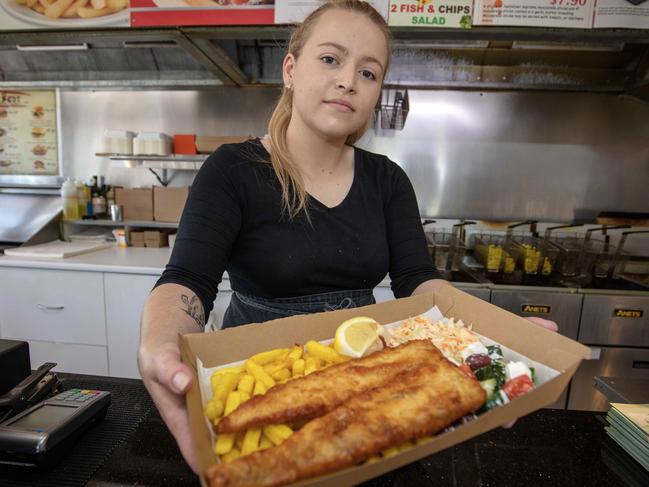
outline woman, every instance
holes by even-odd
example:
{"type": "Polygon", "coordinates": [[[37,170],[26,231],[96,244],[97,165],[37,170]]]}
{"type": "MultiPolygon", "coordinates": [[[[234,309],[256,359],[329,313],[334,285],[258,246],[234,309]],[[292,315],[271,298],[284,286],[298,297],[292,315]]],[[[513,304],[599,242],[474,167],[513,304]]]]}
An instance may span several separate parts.
{"type": "Polygon", "coordinates": [[[389,272],[395,297],[431,292],[447,282],[438,279],[427,252],[414,192],[404,172],[388,158],[352,147],[369,125],[390,60],[390,32],[384,19],[367,3],[357,0],[338,0],[316,9],[294,32],[283,65],[284,90],[269,124],[269,137],[222,147],[207,160],[196,178],[183,215],[171,260],[144,307],[139,360],[143,380],[190,466],[196,470],[183,394],[188,389],[192,375],[179,359],[177,334],[200,331],[210,310],[224,270],[228,272],[234,294],[224,317],[224,327],[343,307],[353,307],[373,304],[372,290],[389,272]]]}

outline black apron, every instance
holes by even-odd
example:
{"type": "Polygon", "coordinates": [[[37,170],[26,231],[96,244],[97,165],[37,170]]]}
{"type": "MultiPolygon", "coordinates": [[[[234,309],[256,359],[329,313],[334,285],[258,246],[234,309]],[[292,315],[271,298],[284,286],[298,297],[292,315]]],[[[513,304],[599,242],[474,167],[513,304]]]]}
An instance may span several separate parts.
{"type": "Polygon", "coordinates": [[[300,314],[307,314],[340,309],[353,308],[375,304],[375,300],[371,289],[362,289],[358,290],[329,292],[296,297],[270,299],[244,295],[237,292],[233,292],[230,303],[224,315],[222,329],[229,328],[250,323],[258,323],[300,314]]]}

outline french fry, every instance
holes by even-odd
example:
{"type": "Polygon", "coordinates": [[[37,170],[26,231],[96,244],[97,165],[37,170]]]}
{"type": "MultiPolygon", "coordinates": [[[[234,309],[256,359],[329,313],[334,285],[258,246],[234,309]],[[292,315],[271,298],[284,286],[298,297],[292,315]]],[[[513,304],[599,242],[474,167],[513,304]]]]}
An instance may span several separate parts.
{"type": "Polygon", "coordinates": [[[215,387],[213,383],[213,397],[214,397],[220,400],[225,404],[230,393],[235,390],[239,378],[238,374],[224,374],[218,378],[215,387]]]}
{"type": "Polygon", "coordinates": [[[237,449],[241,450],[243,446],[243,442],[245,434],[245,431],[242,431],[235,434],[235,439],[234,444],[237,449]]]}
{"type": "Polygon", "coordinates": [[[241,399],[241,403],[248,401],[251,397],[251,395],[245,392],[241,391],[240,390],[241,399]]]}
{"type": "Polygon", "coordinates": [[[52,0],[38,0],[38,4],[39,2],[43,7],[47,9],[52,3],[52,0]]]}
{"type": "Polygon", "coordinates": [[[231,374],[238,374],[246,371],[245,370],[244,365],[237,365],[239,366],[235,366],[218,369],[212,373],[212,377],[219,375],[230,373],[231,374]]]}
{"type": "Polygon", "coordinates": [[[266,393],[267,389],[265,385],[260,381],[256,381],[254,386],[253,395],[262,395],[266,393]]]}
{"type": "Polygon", "coordinates": [[[63,13],[66,10],[71,6],[74,0],[56,0],[50,5],[45,9],[45,14],[48,18],[55,19],[59,18],[63,13]]]}
{"type": "Polygon", "coordinates": [[[267,373],[261,365],[252,359],[250,359],[245,362],[246,370],[248,373],[254,377],[256,381],[261,381],[266,387],[268,389],[272,387],[276,384],[275,380],[267,373]]]}
{"type": "Polygon", "coordinates": [[[238,391],[233,391],[228,394],[226,404],[225,402],[224,416],[226,416],[238,408],[241,403],[241,393],[238,391]]]}
{"type": "Polygon", "coordinates": [[[302,358],[303,351],[302,347],[298,345],[294,345],[291,350],[288,356],[292,363],[293,362],[297,360],[302,358]]]}
{"type": "Polygon", "coordinates": [[[16,3],[20,5],[25,5],[27,4],[27,0],[14,0],[15,2],[16,3]]]}
{"type": "Polygon", "coordinates": [[[240,450],[236,448],[232,448],[229,452],[221,456],[221,460],[225,463],[229,463],[235,460],[241,456],[241,452],[240,450]]]}
{"type": "Polygon", "coordinates": [[[76,0],[62,15],[62,17],[67,18],[69,18],[76,17],[78,9],[86,6],[88,0],[76,0]]]}
{"type": "Polygon", "coordinates": [[[280,370],[290,368],[292,363],[289,359],[283,359],[263,366],[267,373],[272,376],[276,372],[280,370]]]}
{"type": "Polygon", "coordinates": [[[35,3],[31,8],[38,13],[45,15],[45,9],[41,4],[37,3],[35,3]]]}
{"type": "Polygon", "coordinates": [[[38,4],[38,0],[26,0],[26,3],[25,3],[27,7],[33,8],[38,4]]]}
{"type": "Polygon", "coordinates": [[[396,455],[400,452],[399,448],[393,446],[381,451],[381,454],[383,458],[389,458],[396,455]]]}
{"type": "Polygon", "coordinates": [[[287,368],[283,368],[272,374],[272,378],[279,382],[282,381],[289,379],[291,376],[291,370],[290,372],[287,368]]]}
{"type": "Polygon", "coordinates": [[[223,414],[224,409],[224,405],[222,401],[218,399],[214,398],[207,402],[205,409],[205,414],[210,421],[213,422],[219,417],[223,414]]]}
{"type": "Polygon", "coordinates": [[[348,358],[344,357],[331,348],[321,344],[315,341],[311,340],[305,345],[307,350],[310,354],[327,362],[336,363],[340,363],[344,362],[348,360],[348,358]]]}
{"type": "Polygon", "coordinates": [[[217,455],[224,455],[231,451],[234,445],[235,434],[222,434],[217,437],[215,445],[214,450],[217,455]]]}
{"type": "Polygon", "coordinates": [[[104,8],[99,10],[92,8],[84,7],[78,9],[78,16],[82,18],[92,18],[104,16],[116,12],[117,10],[110,8],[104,8]]]}
{"type": "Polygon", "coordinates": [[[307,357],[305,360],[305,364],[304,375],[308,375],[316,371],[317,370],[317,366],[316,359],[312,357],[307,357]]]}
{"type": "Polygon", "coordinates": [[[243,441],[243,444],[241,452],[242,455],[247,455],[255,451],[259,450],[259,446],[262,430],[259,426],[254,428],[251,428],[246,431],[243,441]]]}
{"type": "Polygon", "coordinates": [[[276,349],[263,352],[253,355],[250,359],[261,365],[265,365],[277,360],[285,359],[291,350],[283,348],[281,349],[276,349]]]}
{"type": "Polygon", "coordinates": [[[263,428],[263,433],[274,445],[278,445],[293,434],[293,431],[286,425],[268,425],[263,428]]]}
{"type": "Polygon", "coordinates": [[[103,9],[107,7],[107,5],[106,0],[90,0],[90,2],[93,8],[97,10],[103,9]]]}
{"type": "Polygon", "coordinates": [[[128,0],[106,0],[106,7],[118,10],[124,9],[127,6],[128,0]]]}
{"type": "Polygon", "coordinates": [[[305,371],[305,360],[300,358],[294,361],[292,367],[292,376],[295,377],[302,375],[304,375],[305,371]]]}
{"type": "Polygon", "coordinates": [[[241,378],[237,387],[237,390],[244,392],[251,396],[255,383],[255,379],[252,375],[246,374],[241,377],[241,378]]]}
{"type": "Polygon", "coordinates": [[[261,450],[272,447],[273,443],[269,440],[267,436],[263,435],[262,434],[259,444],[259,450],[261,450]]]}

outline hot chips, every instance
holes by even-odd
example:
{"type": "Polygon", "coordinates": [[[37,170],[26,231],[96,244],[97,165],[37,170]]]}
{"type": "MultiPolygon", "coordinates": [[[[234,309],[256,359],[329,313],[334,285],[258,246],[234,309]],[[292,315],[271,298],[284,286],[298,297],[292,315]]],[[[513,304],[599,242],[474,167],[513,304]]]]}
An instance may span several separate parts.
{"type": "MultiPolygon", "coordinates": [[[[212,424],[217,425],[221,419],[229,414],[253,396],[265,394],[267,390],[279,383],[283,383],[294,378],[314,372],[332,364],[348,360],[329,347],[314,341],[309,341],[304,348],[300,345],[295,345],[290,348],[275,349],[259,353],[251,357],[242,365],[232,366],[218,369],[212,373],[211,379],[212,397],[205,405],[204,411],[207,418],[212,424]]],[[[272,425],[264,427],[252,428],[237,434],[217,436],[214,450],[223,462],[228,463],[240,457],[281,443],[294,432],[288,425],[272,425]]],[[[104,0],[108,6],[121,0],[104,0]]],[[[88,2],[93,0],[76,0],[72,5],[82,1],[88,2]]]]}
{"type": "Polygon", "coordinates": [[[13,0],[18,4],[30,9],[45,16],[50,19],[68,18],[93,18],[100,17],[120,12],[128,7],[128,0],[13,0]]]}

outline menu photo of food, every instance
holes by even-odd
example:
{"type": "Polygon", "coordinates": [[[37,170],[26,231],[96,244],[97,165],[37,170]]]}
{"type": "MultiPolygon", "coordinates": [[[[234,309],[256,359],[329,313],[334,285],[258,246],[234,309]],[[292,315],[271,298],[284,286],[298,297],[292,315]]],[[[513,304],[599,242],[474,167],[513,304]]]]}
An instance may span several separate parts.
{"type": "Polygon", "coordinates": [[[23,91],[13,90],[0,91],[0,175],[59,175],[56,94],[54,90],[27,90],[23,91]]]}
{"type": "Polygon", "coordinates": [[[129,26],[129,0],[0,0],[0,6],[9,15],[0,15],[0,30],[35,28],[80,28],[104,26],[125,27],[129,26]]]}
{"type": "Polygon", "coordinates": [[[130,0],[130,9],[131,27],[146,27],[170,25],[176,26],[187,25],[244,25],[248,24],[265,25],[274,23],[274,16],[275,0],[130,0]]]}

